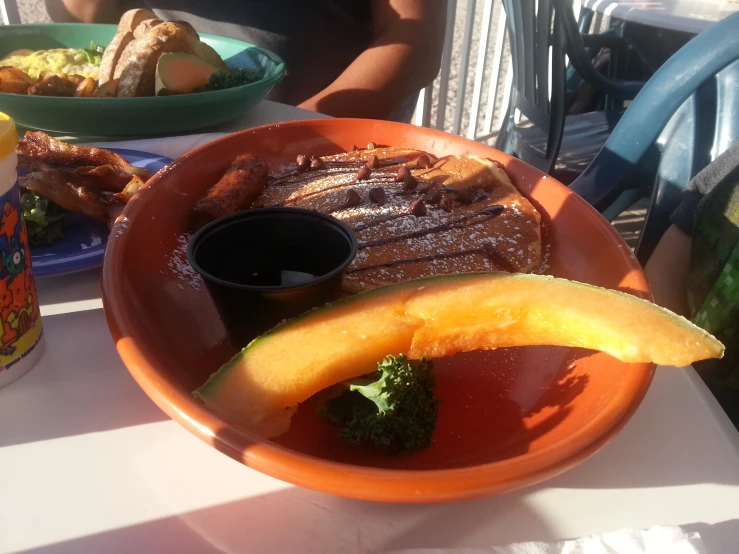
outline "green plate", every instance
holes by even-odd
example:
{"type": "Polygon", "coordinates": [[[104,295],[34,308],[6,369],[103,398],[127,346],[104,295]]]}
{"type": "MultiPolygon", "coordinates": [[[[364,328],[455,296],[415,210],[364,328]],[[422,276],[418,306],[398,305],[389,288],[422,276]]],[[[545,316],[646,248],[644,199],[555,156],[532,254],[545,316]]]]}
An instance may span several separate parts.
{"type": "MultiPolygon", "coordinates": [[[[103,137],[135,136],[139,137],[191,132],[223,123],[243,115],[256,105],[285,75],[285,63],[272,52],[243,41],[200,33],[201,40],[214,48],[230,67],[252,69],[261,68],[264,72],[264,79],[251,84],[224,90],[173,96],[125,98],[77,98],[32,96],[0,93],[0,110],[11,116],[19,126],[52,132],[103,137]]],[[[17,49],[88,48],[92,40],[97,45],[107,45],[116,33],[117,26],[90,24],[48,24],[44,25],[16,25],[0,26],[0,58],[17,49]]]]}

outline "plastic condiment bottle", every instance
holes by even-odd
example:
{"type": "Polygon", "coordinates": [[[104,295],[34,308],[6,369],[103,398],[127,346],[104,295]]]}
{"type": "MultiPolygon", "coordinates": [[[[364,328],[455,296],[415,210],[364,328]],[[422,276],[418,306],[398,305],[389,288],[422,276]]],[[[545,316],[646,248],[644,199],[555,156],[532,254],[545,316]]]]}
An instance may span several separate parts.
{"type": "Polygon", "coordinates": [[[17,176],[17,158],[16,149],[18,138],[14,122],[8,115],[0,112],[0,340],[0,387],[7,385],[22,376],[34,367],[43,354],[43,340],[42,325],[32,269],[26,229],[22,214],[17,176]]]}

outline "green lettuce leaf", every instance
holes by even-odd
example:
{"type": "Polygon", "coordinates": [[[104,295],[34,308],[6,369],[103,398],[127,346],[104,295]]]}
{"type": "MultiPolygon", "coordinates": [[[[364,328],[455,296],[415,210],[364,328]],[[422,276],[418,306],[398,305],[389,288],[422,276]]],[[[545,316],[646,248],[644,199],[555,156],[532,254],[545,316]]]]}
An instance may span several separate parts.
{"type": "Polygon", "coordinates": [[[86,57],[89,63],[98,66],[100,65],[105,48],[101,46],[96,45],[92,40],[89,48],[80,49],[86,57]]]}
{"type": "Polygon", "coordinates": [[[21,203],[23,214],[27,229],[29,243],[31,246],[48,245],[62,238],[64,234],[63,230],[66,216],[68,212],[53,202],[28,190],[22,190],[21,203]]]}

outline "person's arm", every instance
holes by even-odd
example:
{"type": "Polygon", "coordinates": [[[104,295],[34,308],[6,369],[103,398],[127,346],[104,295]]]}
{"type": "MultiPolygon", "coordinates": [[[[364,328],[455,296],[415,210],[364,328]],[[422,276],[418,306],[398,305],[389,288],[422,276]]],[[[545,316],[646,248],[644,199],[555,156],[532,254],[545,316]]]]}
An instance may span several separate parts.
{"type": "Polygon", "coordinates": [[[691,238],[676,225],[672,225],[664,234],[646,264],[645,272],[657,304],[683,316],[688,316],[687,297],[687,280],[690,266],[691,248],[691,238]]]}
{"type": "Polygon", "coordinates": [[[45,0],[47,12],[52,21],[57,22],[111,23],[117,23],[122,13],[118,0],[45,0]]]}
{"type": "Polygon", "coordinates": [[[433,81],[439,70],[443,47],[446,18],[446,0],[373,0],[372,5],[373,18],[372,25],[374,40],[367,50],[360,54],[332,84],[311,98],[303,102],[299,107],[338,117],[348,117],[385,118],[406,99],[433,81]]]}
{"type": "MultiPolygon", "coordinates": [[[[739,181],[739,141],[736,141],[690,181],[679,205],[671,215],[672,225],[663,236],[647,263],[645,270],[657,303],[684,316],[690,316],[688,304],[687,281],[691,264],[692,237],[696,223],[696,219],[700,219],[706,205],[716,199],[726,207],[727,197],[722,195],[734,189],[739,181]]],[[[701,264],[701,255],[693,263],[701,264]]]]}

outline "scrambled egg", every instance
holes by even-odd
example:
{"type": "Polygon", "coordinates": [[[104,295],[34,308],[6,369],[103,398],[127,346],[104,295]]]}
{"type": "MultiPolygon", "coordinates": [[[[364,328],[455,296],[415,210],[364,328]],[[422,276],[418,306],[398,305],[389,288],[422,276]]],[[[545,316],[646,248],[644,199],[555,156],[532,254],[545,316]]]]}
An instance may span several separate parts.
{"type": "Polygon", "coordinates": [[[98,75],[98,67],[84,49],[59,48],[58,49],[44,50],[33,52],[14,52],[0,61],[0,65],[16,67],[34,78],[38,78],[40,73],[45,71],[54,73],[75,74],[96,79],[98,75]]]}

